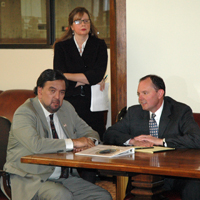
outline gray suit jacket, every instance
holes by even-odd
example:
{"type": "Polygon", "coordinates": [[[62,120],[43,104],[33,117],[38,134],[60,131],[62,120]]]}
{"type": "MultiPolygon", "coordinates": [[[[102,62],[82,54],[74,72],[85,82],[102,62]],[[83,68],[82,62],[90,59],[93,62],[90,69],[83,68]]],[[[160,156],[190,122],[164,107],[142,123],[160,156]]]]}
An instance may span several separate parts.
{"type": "MultiPolygon", "coordinates": [[[[55,168],[51,166],[31,164],[23,164],[20,162],[20,158],[27,155],[45,153],[54,153],[58,151],[66,151],[65,141],[62,139],[51,139],[49,127],[47,121],[37,97],[33,98],[34,99],[29,99],[21,106],[15,112],[9,138],[7,152],[7,160],[4,166],[4,169],[11,174],[12,199],[15,200],[23,199],[24,200],[28,200],[32,199],[40,187],[42,183],[48,179],[54,171],[55,168]]],[[[99,134],[93,130],[78,116],[73,107],[69,102],[63,100],[63,104],[57,113],[60,123],[67,137],[73,139],[83,137],[91,137],[95,138],[99,140],[99,134]]]]}
{"type": "MultiPolygon", "coordinates": [[[[159,126],[159,138],[166,138],[167,145],[168,147],[183,148],[200,148],[200,129],[198,125],[194,120],[192,111],[190,107],[182,103],[176,101],[169,97],[164,97],[164,107],[162,112],[160,121],[159,126]]],[[[122,145],[128,140],[135,137],[143,134],[145,135],[149,135],[149,111],[144,111],[140,105],[136,105],[129,108],[127,113],[123,119],[109,128],[104,135],[104,143],[109,144],[122,145]]]]}

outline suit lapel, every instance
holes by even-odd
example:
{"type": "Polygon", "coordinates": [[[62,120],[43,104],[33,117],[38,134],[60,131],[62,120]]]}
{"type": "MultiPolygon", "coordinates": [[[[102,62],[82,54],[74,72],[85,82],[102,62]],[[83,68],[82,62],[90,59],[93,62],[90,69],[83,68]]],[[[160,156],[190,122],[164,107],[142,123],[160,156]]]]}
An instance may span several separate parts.
{"type": "Polygon", "coordinates": [[[164,107],[161,115],[159,127],[159,138],[162,138],[165,131],[167,127],[169,122],[170,122],[170,117],[171,113],[170,106],[167,101],[164,101],[164,107]]]}
{"type": "Polygon", "coordinates": [[[147,134],[148,132],[149,134],[149,122],[150,116],[149,115],[149,111],[144,111],[143,117],[144,121],[144,123],[142,125],[144,130],[148,130],[147,134]]]}
{"type": "Polygon", "coordinates": [[[33,100],[33,105],[37,113],[38,119],[39,117],[43,125],[44,130],[44,134],[46,135],[42,136],[48,138],[52,137],[50,135],[50,130],[45,116],[42,108],[37,97],[36,96],[33,100]]]}
{"type": "Polygon", "coordinates": [[[71,138],[70,133],[69,135],[70,131],[68,131],[68,124],[65,122],[69,121],[67,120],[68,116],[64,114],[68,112],[62,112],[62,107],[58,110],[57,115],[63,130],[66,135],[67,138],[71,138]]]}
{"type": "Polygon", "coordinates": [[[88,41],[87,39],[86,45],[83,52],[82,56],[80,56],[80,54],[75,43],[74,39],[72,37],[70,40],[70,44],[71,48],[70,50],[73,54],[74,52],[74,57],[76,57],[77,61],[78,64],[79,62],[79,70],[83,71],[88,70],[88,67],[90,66],[86,66],[87,64],[91,62],[91,55],[92,55],[96,54],[97,48],[98,43],[96,41],[94,37],[89,36],[88,41]]]}
{"type": "Polygon", "coordinates": [[[82,55],[82,57],[85,61],[87,58],[87,60],[91,59],[91,54],[93,55],[94,53],[95,55],[98,48],[98,44],[99,45],[96,41],[94,37],[89,36],[89,37],[88,39],[82,55]]]}

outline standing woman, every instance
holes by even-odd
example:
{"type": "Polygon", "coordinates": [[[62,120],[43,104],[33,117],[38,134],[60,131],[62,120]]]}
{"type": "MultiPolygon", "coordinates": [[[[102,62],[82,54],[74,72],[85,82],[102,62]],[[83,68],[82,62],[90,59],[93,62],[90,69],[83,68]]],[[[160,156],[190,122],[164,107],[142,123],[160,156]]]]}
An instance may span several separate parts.
{"type": "MultiPolygon", "coordinates": [[[[104,116],[104,112],[90,112],[91,96],[91,86],[96,84],[100,84],[100,89],[103,90],[105,86],[103,79],[107,66],[107,47],[104,40],[99,39],[97,35],[97,31],[92,22],[88,11],[83,7],[78,7],[70,12],[68,21],[69,23],[68,28],[63,36],[54,43],[54,69],[62,71],[69,82],[69,86],[65,96],[65,99],[71,103],[74,107],[79,116],[90,126],[99,133],[101,140],[103,139],[103,134],[105,131],[104,116]]],[[[96,178],[96,170],[92,170],[82,169],[81,175],[83,179],[87,180],[95,184],[96,178]]]]}
{"type": "Polygon", "coordinates": [[[69,86],[65,98],[68,101],[75,107],[76,111],[81,118],[90,126],[99,133],[101,140],[103,139],[103,134],[105,131],[104,116],[104,112],[90,112],[91,96],[91,85],[99,84],[102,91],[105,86],[103,79],[107,66],[107,47],[104,40],[99,39],[97,35],[97,31],[92,22],[90,16],[89,12],[83,7],[78,7],[70,12],[68,21],[69,23],[68,28],[63,36],[54,43],[54,69],[62,71],[67,79],[69,80],[69,86]]]}

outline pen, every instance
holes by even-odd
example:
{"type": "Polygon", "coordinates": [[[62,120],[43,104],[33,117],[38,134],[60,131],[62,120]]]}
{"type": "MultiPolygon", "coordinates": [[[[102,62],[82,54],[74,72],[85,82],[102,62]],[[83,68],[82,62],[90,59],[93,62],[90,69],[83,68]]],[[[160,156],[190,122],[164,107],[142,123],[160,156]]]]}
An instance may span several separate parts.
{"type": "Polygon", "coordinates": [[[105,81],[107,79],[108,75],[106,75],[103,80],[105,81]]]}

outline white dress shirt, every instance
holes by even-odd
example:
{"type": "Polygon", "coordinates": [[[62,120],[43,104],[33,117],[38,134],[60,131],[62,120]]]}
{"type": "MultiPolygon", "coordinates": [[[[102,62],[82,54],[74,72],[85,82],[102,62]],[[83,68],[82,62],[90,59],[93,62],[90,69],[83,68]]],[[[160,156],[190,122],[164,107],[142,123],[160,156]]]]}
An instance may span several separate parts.
{"type": "MultiPolygon", "coordinates": [[[[73,148],[73,143],[71,139],[66,137],[66,136],[62,128],[58,118],[57,113],[54,113],[54,115],[53,119],[56,131],[59,139],[63,139],[65,140],[66,148],[67,151],[71,151],[73,148]]],[[[40,101],[39,102],[40,104],[44,113],[50,130],[51,134],[51,138],[53,139],[52,131],[51,128],[50,123],[50,119],[49,115],[53,114],[49,112],[44,108],[44,107],[40,101]]],[[[58,179],[60,177],[61,173],[61,167],[55,167],[55,169],[53,173],[49,178],[50,179],[58,179]]]]}
{"type": "MultiPolygon", "coordinates": [[[[164,105],[164,100],[161,106],[154,114],[156,115],[154,119],[155,119],[156,122],[158,127],[159,127],[159,124],[163,109],[164,105]]],[[[153,112],[149,111],[150,117],[151,118],[152,113],[153,112]]]]}
{"type": "Polygon", "coordinates": [[[78,44],[75,38],[76,37],[73,37],[78,50],[81,56],[82,56],[83,52],[87,42],[88,38],[86,40],[82,45],[82,48],[80,49],[78,44]]]}

